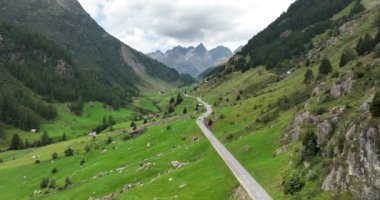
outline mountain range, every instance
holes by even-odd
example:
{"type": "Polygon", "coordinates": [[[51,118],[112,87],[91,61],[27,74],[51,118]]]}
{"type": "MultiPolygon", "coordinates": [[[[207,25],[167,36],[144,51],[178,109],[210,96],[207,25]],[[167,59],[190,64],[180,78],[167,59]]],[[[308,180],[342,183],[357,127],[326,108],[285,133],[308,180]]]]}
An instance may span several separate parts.
{"type": "Polygon", "coordinates": [[[183,74],[189,74],[194,77],[198,76],[203,72],[211,67],[218,65],[228,60],[233,54],[229,48],[223,46],[219,46],[211,50],[207,50],[201,42],[199,45],[195,47],[191,46],[186,48],[186,47],[177,46],[172,49],[167,51],[164,53],[159,50],[155,52],[149,53],[147,55],[161,62],[183,74]]]}
{"type": "Polygon", "coordinates": [[[96,79],[103,84],[117,89],[122,93],[137,93],[143,91],[155,91],[184,85],[188,77],[183,77],[175,71],[135,50],[109,34],[95,22],[76,0],[46,0],[42,1],[38,0],[5,0],[0,2],[0,18],[10,23],[38,33],[47,38],[53,41],[59,46],[68,52],[73,61],[73,67],[83,71],[88,71],[84,74],[92,74],[97,77],[96,79]]]}

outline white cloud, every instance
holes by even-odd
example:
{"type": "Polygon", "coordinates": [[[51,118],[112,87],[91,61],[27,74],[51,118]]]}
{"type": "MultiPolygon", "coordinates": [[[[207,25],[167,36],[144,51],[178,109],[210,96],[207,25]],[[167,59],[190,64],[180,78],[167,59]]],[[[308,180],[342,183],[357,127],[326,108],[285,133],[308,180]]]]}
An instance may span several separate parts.
{"type": "Polygon", "coordinates": [[[122,41],[136,49],[145,53],[157,50],[166,50],[178,45],[187,46],[192,45],[196,45],[203,42],[209,49],[218,45],[224,45],[229,47],[233,50],[239,46],[246,43],[250,38],[264,28],[271,22],[277,18],[295,0],[236,0],[232,1],[222,0],[151,0],[147,1],[139,0],[79,0],[86,11],[104,28],[110,33],[122,41]]]}

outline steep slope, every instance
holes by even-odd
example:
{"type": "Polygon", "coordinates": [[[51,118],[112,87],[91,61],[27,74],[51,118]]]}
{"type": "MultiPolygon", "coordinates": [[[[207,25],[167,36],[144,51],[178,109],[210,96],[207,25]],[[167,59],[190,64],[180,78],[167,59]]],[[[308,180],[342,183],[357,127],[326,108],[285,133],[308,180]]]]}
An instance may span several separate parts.
{"type": "Polygon", "coordinates": [[[44,35],[69,51],[73,58],[74,64],[82,69],[99,72],[105,77],[103,81],[115,86],[119,87],[128,92],[137,92],[137,88],[143,88],[148,90],[152,86],[160,85],[160,88],[169,88],[175,86],[183,85],[180,75],[175,71],[147,57],[124,44],[107,33],[84,11],[79,3],[75,0],[49,0],[45,1],[33,0],[21,0],[11,1],[6,0],[0,2],[0,17],[7,21],[23,26],[40,33],[44,35]],[[151,81],[146,81],[146,77],[150,77],[151,81]],[[126,48],[129,53],[124,53],[126,48]]]}
{"type": "MultiPolygon", "coordinates": [[[[379,86],[380,74],[380,2],[375,0],[353,1],[330,18],[330,24],[323,32],[312,37],[307,43],[312,43],[312,47],[301,56],[290,59],[287,63],[292,66],[290,70],[282,73],[267,66],[252,67],[241,71],[229,68],[235,73],[229,73],[226,67],[205,80],[193,93],[214,105],[214,114],[211,118],[213,131],[230,149],[239,160],[275,199],[359,199],[376,200],[380,198],[379,176],[380,138],[379,86]]],[[[305,10],[300,7],[292,11],[295,17],[305,10]]],[[[300,0],[290,7],[296,8],[295,5],[314,1],[304,1],[300,0]]],[[[330,1],[333,6],[340,1],[330,1]]],[[[252,48],[246,45],[245,50],[252,48]]],[[[238,60],[242,55],[235,56],[238,60]]]]}
{"type": "Polygon", "coordinates": [[[157,51],[152,53],[146,54],[155,59],[180,72],[180,73],[189,74],[194,77],[198,77],[201,73],[210,68],[222,63],[228,59],[232,56],[232,52],[227,47],[219,46],[209,51],[205,48],[203,44],[199,44],[196,48],[192,47],[193,46],[187,48],[179,46],[165,52],[157,51]]]}
{"type": "Polygon", "coordinates": [[[335,34],[340,25],[347,19],[343,18],[339,20],[331,20],[331,17],[343,9],[355,0],[299,0],[292,4],[288,10],[262,31],[249,40],[248,44],[243,47],[241,51],[229,61],[221,71],[224,73],[240,70],[244,71],[261,65],[265,65],[267,69],[275,69],[284,72],[295,66],[288,62],[292,59],[302,56],[309,50],[313,48],[312,38],[324,32],[329,28],[334,27],[333,31],[329,34],[335,34]]]}

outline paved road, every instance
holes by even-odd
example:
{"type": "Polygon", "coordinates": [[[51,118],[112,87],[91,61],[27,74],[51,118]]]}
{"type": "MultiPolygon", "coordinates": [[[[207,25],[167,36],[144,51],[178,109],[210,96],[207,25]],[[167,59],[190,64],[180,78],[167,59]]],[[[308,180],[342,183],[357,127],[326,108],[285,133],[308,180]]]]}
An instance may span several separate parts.
{"type": "MultiPolygon", "coordinates": [[[[260,186],[240,163],[236,159],[212,133],[205,124],[204,121],[205,118],[213,112],[211,106],[198,97],[193,97],[195,98],[206,107],[206,112],[195,121],[199,127],[210,142],[214,148],[221,157],[237,179],[244,188],[250,197],[255,200],[273,200],[264,189],[260,186]]],[[[188,97],[192,97],[192,96],[187,95],[188,97]]]]}

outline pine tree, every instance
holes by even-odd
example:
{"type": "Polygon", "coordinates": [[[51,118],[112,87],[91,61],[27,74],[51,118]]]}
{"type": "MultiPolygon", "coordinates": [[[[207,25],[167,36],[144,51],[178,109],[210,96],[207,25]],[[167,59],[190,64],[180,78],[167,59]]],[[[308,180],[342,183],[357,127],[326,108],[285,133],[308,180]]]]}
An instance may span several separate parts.
{"type": "Polygon", "coordinates": [[[47,131],[44,131],[40,139],[42,147],[43,146],[48,145],[52,143],[52,140],[48,135],[47,131]]]}
{"type": "Polygon", "coordinates": [[[108,122],[109,126],[115,125],[116,123],[114,120],[112,115],[109,115],[108,118],[108,122]]]}
{"type": "Polygon", "coordinates": [[[341,55],[339,66],[342,67],[349,63],[351,61],[355,60],[357,56],[356,52],[354,50],[350,49],[347,49],[343,51],[341,55]]]}
{"type": "Polygon", "coordinates": [[[10,145],[9,149],[12,150],[17,150],[22,149],[22,145],[23,147],[22,141],[18,134],[13,134],[10,145]]]}
{"type": "Polygon", "coordinates": [[[1,124],[0,125],[0,138],[5,138],[5,130],[1,124]]]}
{"type": "Polygon", "coordinates": [[[323,58],[319,67],[319,75],[322,76],[328,75],[328,74],[332,72],[332,68],[330,60],[326,58],[323,58]]]}
{"type": "Polygon", "coordinates": [[[376,42],[374,38],[369,34],[367,33],[365,37],[364,38],[360,38],[359,40],[356,49],[359,56],[363,55],[371,51],[372,51],[376,44],[376,42]]]}
{"type": "Polygon", "coordinates": [[[148,119],[144,118],[144,124],[147,124],[147,120],[148,119]]]}
{"type": "Polygon", "coordinates": [[[63,133],[61,137],[61,141],[66,141],[67,139],[67,137],[65,133],[63,133]]]}
{"type": "Polygon", "coordinates": [[[187,111],[186,106],[183,110],[183,114],[187,114],[187,111]]]}
{"type": "Polygon", "coordinates": [[[311,69],[309,69],[305,72],[304,79],[304,83],[306,84],[310,84],[312,81],[314,77],[313,72],[311,69]]]}

